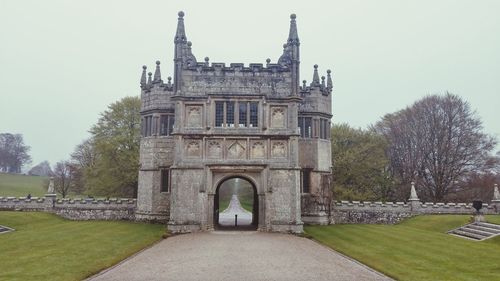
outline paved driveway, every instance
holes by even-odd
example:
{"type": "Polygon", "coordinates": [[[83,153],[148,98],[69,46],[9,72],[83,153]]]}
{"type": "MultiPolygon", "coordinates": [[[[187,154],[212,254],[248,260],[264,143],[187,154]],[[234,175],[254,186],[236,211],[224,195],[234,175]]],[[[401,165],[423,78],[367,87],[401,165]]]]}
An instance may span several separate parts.
{"type": "Polygon", "coordinates": [[[242,208],[241,204],[237,196],[238,195],[232,195],[228,208],[219,214],[219,224],[223,226],[235,226],[235,215],[237,215],[237,221],[239,226],[251,225],[252,221],[252,213],[242,208]]]}
{"type": "Polygon", "coordinates": [[[256,232],[222,231],[217,231],[173,236],[163,241],[114,267],[89,279],[94,280],[233,280],[359,280],[391,280],[386,277],[323,246],[313,241],[292,235],[256,232]]]}

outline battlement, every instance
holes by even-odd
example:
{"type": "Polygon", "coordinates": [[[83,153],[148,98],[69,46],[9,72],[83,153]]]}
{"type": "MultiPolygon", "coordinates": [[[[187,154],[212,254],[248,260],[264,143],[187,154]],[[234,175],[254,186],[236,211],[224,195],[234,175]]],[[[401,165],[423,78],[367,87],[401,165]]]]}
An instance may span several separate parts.
{"type": "Polygon", "coordinates": [[[79,198],[69,199],[71,198],[58,199],[53,195],[48,195],[45,197],[32,197],[29,199],[25,197],[0,197],[0,210],[31,211],[41,211],[53,213],[66,218],[74,220],[135,220],[136,199],[116,198],[107,199],[101,198],[87,198],[83,199],[79,198]]]}

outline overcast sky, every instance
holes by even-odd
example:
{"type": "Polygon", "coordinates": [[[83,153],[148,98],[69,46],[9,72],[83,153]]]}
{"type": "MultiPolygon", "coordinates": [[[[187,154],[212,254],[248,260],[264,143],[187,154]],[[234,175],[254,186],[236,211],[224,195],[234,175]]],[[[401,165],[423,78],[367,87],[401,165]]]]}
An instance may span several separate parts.
{"type": "Polygon", "coordinates": [[[34,164],[44,160],[54,162],[68,158],[75,146],[88,136],[88,131],[109,104],[123,97],[140,95],[139,82],[142,65],[147,64],[151,70],[157,59],[161,61],[163,80],[173,72],[173,39],[179,10],[184,10],[187,37],[193,44],[193,52],[200,62],[207,55],[211,62],[265,63],[267,57],[276,63],[288,34],[289,14],[296,13],[301,47],[301,79],[311,80],[315,63],[323,75],[330,68],[334,73],[333,122],[346,122],[353,126],[364,127],[375,122],[385,114],[399,110],[428,94],[451,92],[459,95],[469,102],[483,120],[485,131],[500,137],[500,5],[500,1],[421,1],[312,1],[96,1],[46,1],[0,0],[0,132],[22,133],[31,149],[34,164]]]}

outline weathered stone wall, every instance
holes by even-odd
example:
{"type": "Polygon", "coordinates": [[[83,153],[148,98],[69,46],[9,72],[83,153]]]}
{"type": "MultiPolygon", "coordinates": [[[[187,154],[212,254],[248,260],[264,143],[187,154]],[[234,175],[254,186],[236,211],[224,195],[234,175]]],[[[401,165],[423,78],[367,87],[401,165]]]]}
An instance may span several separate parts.
{"type": "Polygon", "coordinates": [[[51,209],[53,204],[51,200],[48,200],[44,197],[32,197],[30,200],[25,197],[0,197],[0,210],[9,210],[32,211],[43,211],[47,209],[51,209]]]}
{"type": "MultiPolygon", "coordinates": [[[[401,202],[391,203],[393,202],[377,202],[341,201],[332,203],[332,210],[330,218],[330,224],[337,224],[361,223],[374,224],[391,224],[396,223],[405,218],[417,215],[428,214],[474,214],[476,211],[470,203],[423,203],[419,201],[415,201],[407,203],[401,202]]],[[[483,204],[481,211],[484,214],[500,214],[500,207],[495,204],[483,204]]]]}
{"type": "Polygon", "coordinates": [[[136,199],[111,199],[107,200],[101,199],[57,199],[52,196],[39,198],[33,197],[29,199],[23,197],[19,198],[11,197],[0,197],[0,210],[33,211],[41,211],[53,213],[68,219],[77,220],[135,220],[136,199]]]}

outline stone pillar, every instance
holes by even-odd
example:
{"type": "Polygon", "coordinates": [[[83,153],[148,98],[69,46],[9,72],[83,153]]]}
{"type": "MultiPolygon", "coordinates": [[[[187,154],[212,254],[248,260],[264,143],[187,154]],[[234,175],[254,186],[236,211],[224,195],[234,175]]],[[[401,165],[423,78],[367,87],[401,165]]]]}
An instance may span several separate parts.
{"type": "Polygon", "coordinates": [[[410,204],[412,214],[413,213],[417,213],[420,208],[421,202],[420,204],[420,200],[417,195],[414,182],[411,182],[411,192],[410,196],[408,200],[410,204]]]}
{"type": "Polygon", "coordinates": [[[493,197],[491,203],[494,207],[497,214],[500,214],[500,193],[498,188],[498,184],[494,184],[494,188],[493,197]]]}
{"type": "Polygon", "coordinates": [[[45,211],[49,212],[53,211],[55,203],[55,202],[57,199],[57,195],[55,191],[54,182],[54,178],[52,177],[50,177],[49,182],[49,184],[47,192],[45,195],[45,202],[44,200],[45,206],[45,211]]]}

